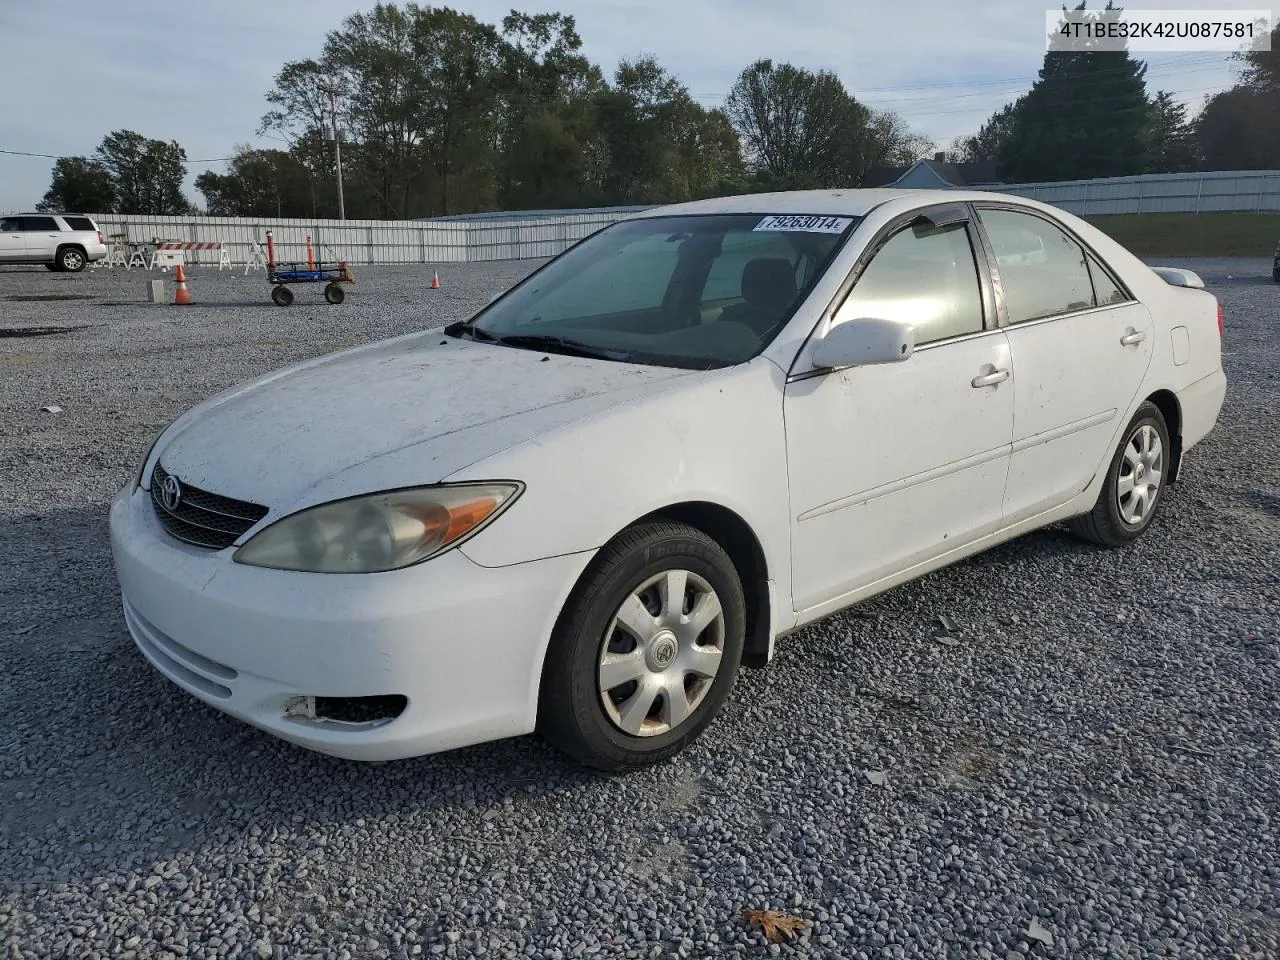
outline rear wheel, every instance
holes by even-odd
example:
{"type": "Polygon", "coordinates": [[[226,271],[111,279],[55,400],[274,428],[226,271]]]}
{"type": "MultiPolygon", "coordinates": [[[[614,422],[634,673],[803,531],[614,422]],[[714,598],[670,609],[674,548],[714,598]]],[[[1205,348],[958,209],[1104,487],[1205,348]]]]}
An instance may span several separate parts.
{"type": "Polygon", "coordinates": [[[1090,512],[1069,521],[1071,532],[1093,542],[1110,546],[1123,546],[1140,536],[1152,522],[1161,501],[1169,473],[1172,448],[1166,423],[1159,409],[1146,401],[1137,410],[1109,467],[1107,476],[1097,502],[1090,512]]]}
{"type": "Polygon", "coordinates": [[[329,283],[324,290],[324,298],[331,304],[337,305],[343,303],[345,296],[345,292],[339,284],[333,283],[329,283]]]}
{"type": "Polygon", "coordinates": [[[272,289],[271,298],[275,304],[282,307],[287,307],[293,303],[294,297],[291,291],[285,285],[277,285],[272,289]]]}
{"type": "Polygon", "coordinates": [[[78,248],[72,247],[63,247],[58,253],[55,261],[59,269],[68,272],[79,272],[85,268],[87,261],[84,252],[78,248]]]}
{"type": "Polygon", "coordinates": [[[745,601],[736,570],[722,548],[706,534],[682,524],[656,521],[627,530],[601,551],[565,606],[548,649],[540,696],[539,730],[555,745],[590,766],[609,771],[633,769],[667,759],[693,741],[715,717],[733,687],[742,653],[745,631],[745,601]]]}

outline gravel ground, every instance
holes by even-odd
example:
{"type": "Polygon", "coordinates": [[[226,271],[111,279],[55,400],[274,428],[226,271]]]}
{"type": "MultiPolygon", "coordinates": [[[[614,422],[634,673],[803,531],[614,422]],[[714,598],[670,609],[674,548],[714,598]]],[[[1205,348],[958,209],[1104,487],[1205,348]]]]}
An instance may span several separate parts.
{"type": "Polygon", "coordinates": [[[725,713],[695,747],[665,766],[617,780],[582,771],[531,737],[410,761],[364,766],[302,751],[225,717],[184,694],[145,663],[123,629],[106,536],[107,501],[130,478],[153,435],[185,408],[226,385],[294,360],[461,317],[530,268],[522,263],[441,267],[443,291],[429,292],[423,269],[366,268],[344,307],[328,307],[310,290],[288,311],[269,306],[264,281],[193,270],[194,307],[185,311],[141,304],[143,275],[0,270],[0,328],[58,326],[65,334],[0,340],[0,934],[4,956],[375,957],[725,957],[729,956],[1262,958],[1280,956],[1280,564],[1280,452],[1276,422],[1280,307],[1264,261],[1194,261],[1227,307],[1228,400],[1215,434],[1191,454],[1156,526],[1133,548],[1107,552],[1045,530],[896,590],[786,640],[768,671],[745,671],[725,713]],[[742,922],[746,907],[784,910],[812,921],[796,942],[771,946],[742,922]],[[938,643],[940,615],[954,620],[956,645],[938,643]]]}

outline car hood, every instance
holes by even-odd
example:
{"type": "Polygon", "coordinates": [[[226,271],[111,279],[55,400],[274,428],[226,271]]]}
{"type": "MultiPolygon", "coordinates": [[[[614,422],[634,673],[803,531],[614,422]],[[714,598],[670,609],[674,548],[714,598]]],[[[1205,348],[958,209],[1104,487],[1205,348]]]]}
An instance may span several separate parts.
{"type": "Polygon", "coordinates": [[[449,338],[436,332],[393,340],[301,364],[227,391],[179,418],[157,446],[159,463],[186,483],[220,494],[269,506],[272,515],[342,496],[437,482],[479,460],[608,407],[662,390],[673,381],[699,375],[696,371],[564,356],[449,338]]]}

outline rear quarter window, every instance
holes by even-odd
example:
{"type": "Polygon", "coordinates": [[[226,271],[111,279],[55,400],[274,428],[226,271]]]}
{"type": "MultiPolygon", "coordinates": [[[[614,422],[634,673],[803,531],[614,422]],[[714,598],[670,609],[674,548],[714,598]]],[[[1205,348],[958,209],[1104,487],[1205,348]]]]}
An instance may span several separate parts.
{"type": "Polygon", "coordinates": [[[78,217],[64,216],[63,219],[70,230],[75,231],[96,232],[97,228],[91,220],[86,217],[78,217]]]}

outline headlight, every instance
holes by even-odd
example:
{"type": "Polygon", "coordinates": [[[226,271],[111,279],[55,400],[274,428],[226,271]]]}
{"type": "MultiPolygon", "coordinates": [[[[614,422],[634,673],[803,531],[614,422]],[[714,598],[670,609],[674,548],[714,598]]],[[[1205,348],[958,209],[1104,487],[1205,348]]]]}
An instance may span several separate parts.
{"type": "Polygon", "coordinates": [[[233,555],[236,562],[276,569],[324,573],[372,573],[402,568],[426,560],[460,543],[495,519],[523,491],[523,485],[513,481],[416,488],[362,496],[309,508],[279,520],[255,535],[233,555]]]}

